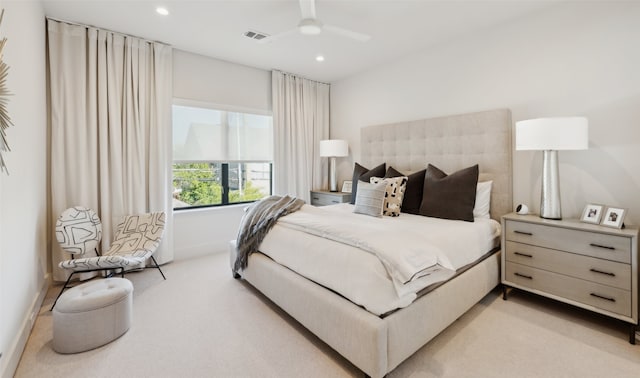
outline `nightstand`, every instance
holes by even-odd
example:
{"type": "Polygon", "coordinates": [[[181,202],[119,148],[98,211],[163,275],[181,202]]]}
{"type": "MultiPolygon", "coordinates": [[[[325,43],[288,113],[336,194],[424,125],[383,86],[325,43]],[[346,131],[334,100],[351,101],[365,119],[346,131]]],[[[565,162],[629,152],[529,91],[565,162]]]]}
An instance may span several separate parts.
{"type": "Polygon", "coordinates": [[[334,192],[319,190],[310,190],[311,201],[311,205],[316,206],[322,206],[343,203],[349,203],[351,199],[351,193],[339,192],[334,192]]]}
{"type": "Polygon", "coordinates": [[[633,227],[618,229],[583,223],[576,220],[547,220],[534,215],[519,215],[514,213],[502,216],[502,232],[501,281],[503,285],[503,299],[507,300],[507,286],[527,291],[570,304],[618,319],[630,324],[629,342],[635,345],[635,333],[638,323],[638,228],[633,227]]]}

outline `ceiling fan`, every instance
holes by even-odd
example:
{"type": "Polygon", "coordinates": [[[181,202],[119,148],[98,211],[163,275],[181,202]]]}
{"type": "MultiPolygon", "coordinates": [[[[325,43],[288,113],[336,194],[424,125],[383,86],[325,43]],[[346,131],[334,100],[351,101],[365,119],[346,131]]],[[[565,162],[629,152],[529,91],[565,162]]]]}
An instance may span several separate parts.
{"type": "Polygon", "coordinates": [[[327,32],[342,36],[347,37],[360,42],[367,42],[371,37],[369,35],[353,31],[340,27],[323,23],[316,17],[315,0],[299,0],[302,19],[301,19],[296,28],[263,38],[258,42],[263,43],[269,43],[292,34],[298,32],[304,35],[317,35],[323,32],[327,32]]]}

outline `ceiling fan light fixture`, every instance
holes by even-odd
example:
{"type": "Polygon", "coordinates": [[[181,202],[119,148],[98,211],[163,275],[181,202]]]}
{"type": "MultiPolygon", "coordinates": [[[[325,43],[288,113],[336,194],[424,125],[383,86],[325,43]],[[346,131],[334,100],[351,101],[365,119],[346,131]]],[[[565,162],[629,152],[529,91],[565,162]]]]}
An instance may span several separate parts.
{"type": "Polygon", "coordinates": [[[315,6],[316,0],[299,0],[301,19],[296,27],[280,33],[263,38],[258,42],[263,43],[270,43],[293,33],[312,36],[326,33],[332,35],[337,35],[349,38],[361,42],[365,42],[372,38],[371,36],[334,25],[328,24],[323,24],[320,20],[316,18],[315,6]]]}
{"type": "Polygon", "coordinates": [[[318,20],[314,19],[302,19],[298,25],[298,28],[301,33],[305,35],[317,35],[321,33],[322,29],[322,24],[318,20]]]}

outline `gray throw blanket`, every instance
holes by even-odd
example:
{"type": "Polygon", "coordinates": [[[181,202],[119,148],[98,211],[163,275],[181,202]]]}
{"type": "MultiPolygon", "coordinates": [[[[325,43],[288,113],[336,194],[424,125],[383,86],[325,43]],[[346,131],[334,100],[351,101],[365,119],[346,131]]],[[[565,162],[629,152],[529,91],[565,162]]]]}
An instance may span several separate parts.
{"type": "Polygon", "coordinates": [[[282,197],[278,196],[270,196],[255,203],[250,207],[244,215],[241,221],[236,242],[237,254],[234,266],[234,272],[238,272],[245,269],[247,265],[249,255],[257,250],[266,235],[280,217],[299,210],[305,202],[298,198],[287,196],[282,197]]]}

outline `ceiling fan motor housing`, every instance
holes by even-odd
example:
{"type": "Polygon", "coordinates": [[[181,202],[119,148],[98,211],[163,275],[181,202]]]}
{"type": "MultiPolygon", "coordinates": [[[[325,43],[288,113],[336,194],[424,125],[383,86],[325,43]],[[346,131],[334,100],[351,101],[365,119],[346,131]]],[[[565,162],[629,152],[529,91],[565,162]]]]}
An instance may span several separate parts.
{"type": "Polygon", "coordinates": [[[317,35],[321,33],[322,29],[322,23],[316,19],[307,18],[301,20],[298,25],[298,28],[301,33],[307,35],[317,35]]]}

